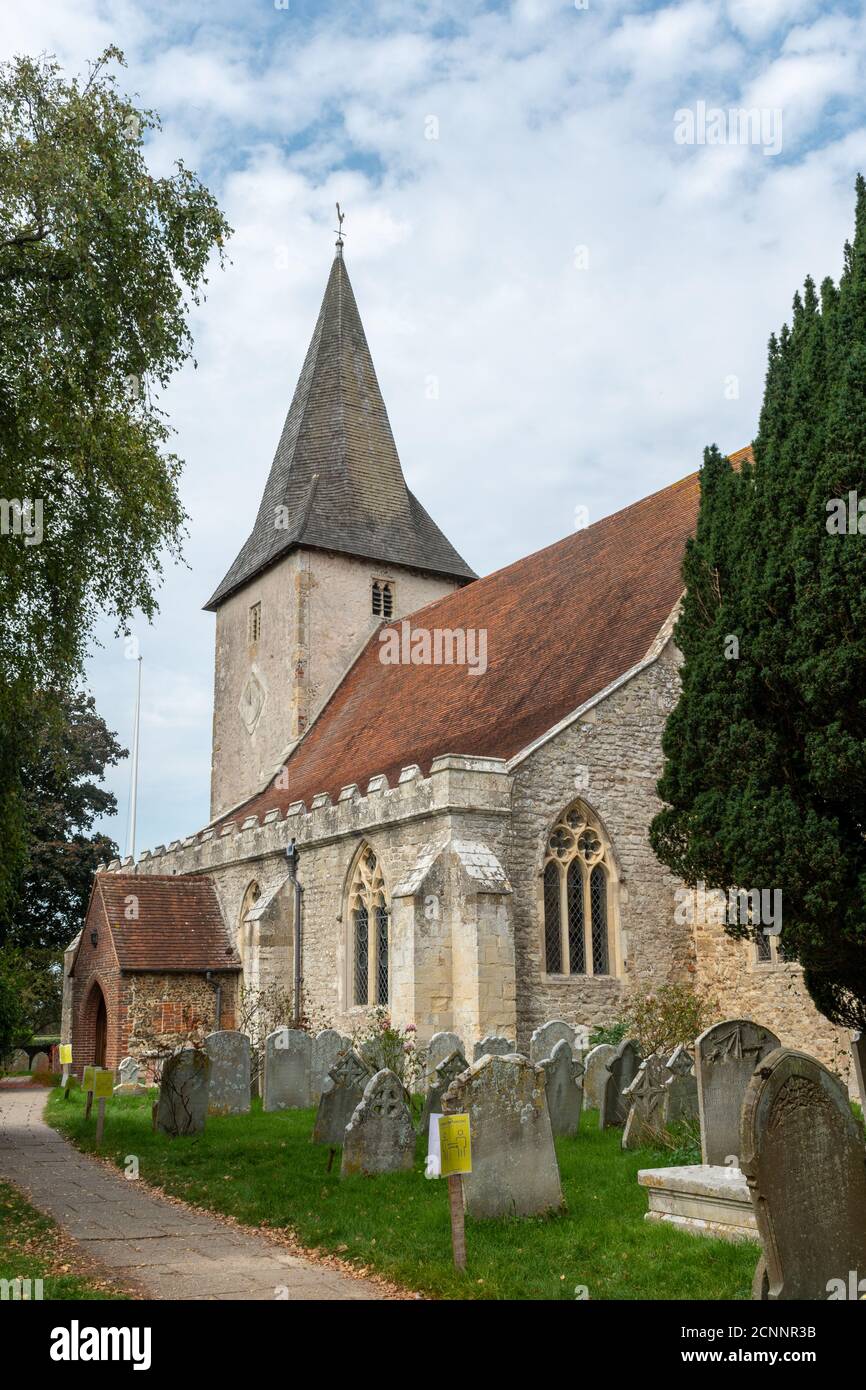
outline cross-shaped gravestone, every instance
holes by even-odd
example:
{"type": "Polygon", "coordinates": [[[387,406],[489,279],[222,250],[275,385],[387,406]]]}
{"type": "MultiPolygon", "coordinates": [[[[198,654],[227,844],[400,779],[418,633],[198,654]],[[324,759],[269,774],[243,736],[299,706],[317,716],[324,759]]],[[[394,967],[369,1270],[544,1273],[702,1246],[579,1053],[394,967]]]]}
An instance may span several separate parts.
{"type": "Polygon", "coordinates": [[[658,1141],[664,1129],[664,1106],[665,1084],[669,1075],[664,1060],[659,1054],[653,1053],[642,1062],[635,1078],[625,1089],[624,1095],[630,1105],[623,1132],[622,1147],[628,1149],[650,1145],[658,1141]]]}

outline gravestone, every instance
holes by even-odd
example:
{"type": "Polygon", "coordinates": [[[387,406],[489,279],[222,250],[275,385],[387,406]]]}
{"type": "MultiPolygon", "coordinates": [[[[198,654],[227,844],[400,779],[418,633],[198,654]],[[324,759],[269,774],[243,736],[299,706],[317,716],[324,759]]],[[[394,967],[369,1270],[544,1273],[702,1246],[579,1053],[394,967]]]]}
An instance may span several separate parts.
{"type": "Polygon", "coordinates": [[[156,1129],[172,1137],[195,1135],[204,1131],[207,1116],[210,1067],[210,1060],[203,1050],[187,1046],[164,1061],[161,1071],[159,1095],[156,1114],[156,1129]]]}
{"type": "Polygon", "coordinates": [[[369,1068],[359,1053],[350,1047],[339,1055],[323,1087],[312,1136],[312,1142],[337,1147],[343,1144],[346,1127],[363,1096],[364,1089],[371,1076],[369,1068]]]}
{"type": "Polygon", "coordinates": [[[17,1049],[12,1054],[8,1064],[8,1068],[10,1072],[29,1072],[30,1068],[30,1062],[29,1055],[21,1049],[17,1049]]]}
{"type": "Polygon", "coordinates": [[[743,1103],[739,1152],[764,1251],[756,1272],[752,1297],[770,1300],[834,1300],[860,1297],[859,1281],[866,1275],[866,1147],[843,1084],[814,1058],[781,1047],[763,1056],[748,1082],[743,1103]]]}
{"type": "Polygon", "coordinates": [[[529,1055],[532,1062],[541,1063],[547,1058],[552,1057],[554,1048],[559,1041],[566,1040],[573,1055],[577,1052],[576,1033],[572,1027],[563,1021],[559,1020],[553,1020],[545,1023],[531,1034],[529,1055]]]}
{"type": "Polygon", "coordinates": [[[465,1051],[462,1040],[454,1031],[442,1031],[434,1034],[427,1045],[425,1063],[425,1073],[427,1084],[433,1084],[437,1067],[456,1051],[465,1057],[465,1051]]]}
{"type": "Polygon", "coordinates": [[[664,1113],[665,1087],[669,1074],[663,1058],[654,1052],[642,1062],[634,1079],[625,1089],[624,1095],[628,1104],[628,1112],[623,1132],[622,1149],[630,1149],[654,1145],[664,1132],[664,1113]]]}
{"type": "Polygon", "coordinates": [[[272,1031],[265,1040],[263,1111],[270,1112],[290,1108],[307,1108],[311,1103],[312,1040],[309,1033],[284,1027],[272,1031]]]}
{"type": "Polygon", "coordinates": [[[220,1030],[206,1036],[204,1046],[211,1063],[210,1084],[208,1114],[227,1115],[247,1113],[250,1109],[250,1041],[247,1035],[237,1030],[220,1030]]]}
{"type": "Polygon", "coordinates": [[[698,1089],[702,1155],[704,1165],[731,1165],[739,1154],[740,1118],[745,1092],[758,1061],[780,1045],[778,1038],[769,1030],[749,1020],[735,1019],[712,1025],[695,1042],[695,1070],[698,1089]]]}
{"type": "Polygon", "coordinates": [[[327,1028],[319,1032],[312,1041],[311,1064],[311,1098],[313,1103],[318,1103],[332,1067],[335,1065],[341,1053],[351,1047],[351,1040],[332,1028],[327,1028]]]}
{"type": "Polygon", "coordinates": [[[35,1054],[30,1065],[30,1071],[33,1073],[39,1073],[48,1072],[50,1065],[50,1060],[47,1053],[40,1051],[35,1054]]]}
{"type": "Polygon", "coordinates": [[[477,1218],[532,1215],[559,1208],[563,1200],[546,1098],[544,1070],[524,1057],[513,1055],[485,1055],[454,1080],[443,1097],[444,1114],[469,1114],[473,1172],[462,1176],[465,1211],[477,1218]]]}
{"type": "Polygon", "coordinates": [[[498,1035],[489,1034],[475,1044],[473,1056],[473,1060],[477,1061],[484,1056],[502,1056],[516,1053],[516,1043],[498,1035]]]}
{"type": "Polygon", "coordinates": [[[599,1125],[601,1129],[613,1127],[624,1127],[628,1115],[629,1101],[623,1093],[635,1078],[642,1059],[637,1043],[630,1039],[624,1039],[615,1049],[613,1054],[608,1060],[601,1086],[601,1102],[599,1110],[599,1125]]]}
{"type": "Polygon", "coordinates": [[[585,1071],[583,1082],[584,1100],[587,1108],[600,1110],[604,1084],[607,1077],[607,1065],[617,1049],[611,1044],[599,1044],[588,1052],[584,1060],[585,1071]]]}
{"type": "Polygon", "coordinates": [[[416,1136],[402,1083],[394,1072],[383,1068],[368,1081],[362,1097],[346,1127],[341,1158],[341,1177],[357,1174],[373,1174],[412,1170],[416,1136]]]}
{"type": "Polygon", "coordinates": [[[114,1088],[114,1096],[137,1096],[145,1094],[148,1088],[141,1083],[141,1065],[138,1059],[128,1056],[121,1061],[118,1070],[118,1083],[114,1088]]]}
{"type": "Polygon", "coordinates": [[[134,1085],[139,1083],[141,1067],[139,1060],[131,1056],[126,1056],[120,1063],[118,1067],[118,1080],[119,1084],[130,1084],[134,1085]]]}
{"type": "Polygon", "coordinates": [[[584,1064],[574,1057],[571,1045],[567,1038],[562,1038],[555,1043],[551,1055],[541,1062],[545,1075],[546,1098],[553,1137],[566,1136],[573,1137],[579,1130],[583,1099],[582,1079],[584,1074],[584,1064]]]}
{"type": "Polygon", "coordinates": [[[694,1057],[692,1052],[682,1044],[674,1050],[666,1064],[669,1075],[665,1083],[664,1114],[664,1122],[666,1129],[674,1124],[699,1120],[699,1111],[697,1081],[694,1072],[694,1057]]]}
{"type": "Polygon", "coordinates": [[[421,1118],[420,1131],[426,1142],[429,1136],[429,1121],[432,1114],[443,1113],[442,1098],[453,1080],[470,1066],[462,1051],[455,1049],[450,1055],[439,1063],[429,1083],[421,1118]]]}

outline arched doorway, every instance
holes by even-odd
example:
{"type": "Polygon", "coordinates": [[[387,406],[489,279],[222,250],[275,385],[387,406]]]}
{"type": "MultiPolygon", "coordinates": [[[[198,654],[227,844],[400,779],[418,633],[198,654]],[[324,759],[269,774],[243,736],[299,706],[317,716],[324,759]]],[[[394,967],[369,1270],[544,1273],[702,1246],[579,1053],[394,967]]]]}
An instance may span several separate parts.
{"type": "Polygon", "coordinates": [[[101,989],[96,987],[97,997],[95,1011],[94,1034],[94,1065],[101,1067],[105,1067],[107,1043],[107,1011],[104,996],[101,989]]]}

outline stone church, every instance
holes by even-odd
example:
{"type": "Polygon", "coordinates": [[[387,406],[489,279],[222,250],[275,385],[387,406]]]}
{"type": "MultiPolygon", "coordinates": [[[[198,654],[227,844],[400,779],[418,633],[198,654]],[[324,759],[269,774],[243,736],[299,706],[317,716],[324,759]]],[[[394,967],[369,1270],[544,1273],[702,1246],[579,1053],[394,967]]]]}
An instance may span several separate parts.
{"type": "Polygon", "coordinates": [[[662,730],[678,693],[678,655],[671,636],[680,597],[682,552],[696,521],[700,487],[696,473],[489,576],[478,579],[407,486],[339,242],[324,298],[251,533],[206,606],[216,614],[211,820],[206,828],[98,874],[84,927],[66,957],[64,1038],[72,1037],[76,1064],[116,1060],[154,1038],[168,1046],[194,1018],[210,1027],[234,1025],[241,977],[252,988],[275,981],[340,1030],[350,1033],[373,1005],[387,1005],[397,1025],[415,1024],[422,1042],[437,1030],[454,1029],[469,1043],[494,1030],[526,1046],[532,1030],[550,1017],[588,1026],[615,1021],[631,986],[683,979],[712,987],[723,1016],[751,1016],[840,1071],[847,1070],[848,1038],[819,1016],[773,938],[735,943],[707,920],[683,920],[677,882],[650,850],[646,830],[657,809],[662,730]]]}

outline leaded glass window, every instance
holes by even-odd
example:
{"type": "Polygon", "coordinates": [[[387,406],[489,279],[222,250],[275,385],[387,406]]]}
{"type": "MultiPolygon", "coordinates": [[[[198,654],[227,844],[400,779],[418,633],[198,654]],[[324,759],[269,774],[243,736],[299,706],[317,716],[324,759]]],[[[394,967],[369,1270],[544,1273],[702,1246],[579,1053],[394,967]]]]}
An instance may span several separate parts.
{"type": "Polygon", "coordinates": [[[549,834],[543,876],[544,954],[546,973],[560,975],[601,975],[610,973],[615,954],[611,943],[610,892],[611,878],[604,836],[598,823],[582,802],[575,802],[558,820],[549,834]]]}
{"type": "Polygon", "coordinates": [[[609,974],[608,965],[607,895],[607,877],[605,869],[599,865],[592,869],[590,876],[590,893],[592,936],[593,974],[609,974]]]}
{"type": "Polygon", "coordinates": [[[584,895],[583,872],[579,861],[575,857],[569,865],[566,877],[568,920],[569,966],[571,974],[586,974],[584,930],[584,895]]]}
{"type": "Polygon", "coordinates": [[[348,917],[351,929],[350,947],[351,957],[350,973],[352,1001],[355,1005],[388,1004],[390,978],[389,963],[389,911],[381,868],[376,854],[371,847],[365,846],[358,857],[349,892],[348,917]]]}
{"type": "Polygon", "coordinates": [[[561,973],[562,967],[561,936],[561,905],[560,872],[557,864],[551,860],[546,866],[544,873],[544,913],[546,969],[548,973],[561,973]]]}

